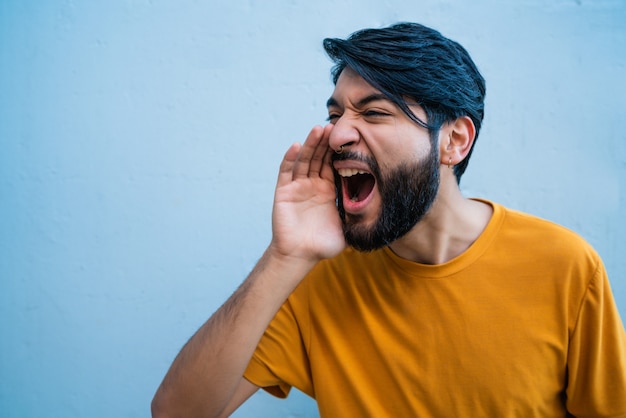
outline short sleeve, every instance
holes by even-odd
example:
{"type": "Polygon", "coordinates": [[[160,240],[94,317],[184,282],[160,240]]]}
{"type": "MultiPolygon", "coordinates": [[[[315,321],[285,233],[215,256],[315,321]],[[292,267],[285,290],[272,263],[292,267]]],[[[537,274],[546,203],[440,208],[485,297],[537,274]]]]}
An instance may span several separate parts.
{"type": "Polygon", "coordinates": [[[303,319],[297,317],[294,309],[295,297],[293,293],[278,312],[264,333],[244,374],[246,379],[275,396],[282,398],[287,397],[291,387],[295,387],[313,397],[310,367],[307,353],[302,336],[302,325],[303,319]]]}
{"type": "Polygon", "coordinates": [[[607,275],[602,262],[598,260],[598,267],[590,283],[581,304],[576,323],[571,335],[568,362],[567,410],[577,418],[597,417],[626,417],[626,334],[611,291],[607,275]]]}

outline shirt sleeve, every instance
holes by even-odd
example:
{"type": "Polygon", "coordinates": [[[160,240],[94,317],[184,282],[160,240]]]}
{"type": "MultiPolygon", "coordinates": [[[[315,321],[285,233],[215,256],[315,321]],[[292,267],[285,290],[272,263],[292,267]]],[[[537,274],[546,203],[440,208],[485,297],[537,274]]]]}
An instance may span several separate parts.
{"type": "Polygon", "coordinates": [[[246,379],[275,396],[282,398],[286,398],[292,386],[296,387],[310,396],[314,397],[307,351],[302,336],[303,331],[302,326],[305,318],[298,318],[294,311],[295,298],[293,294],[284,304],[271,322],[260,341],[244,374],[246,379]]]}
{"type": "Polygon", "coordinates": [[[598,260],[598,266],[580,306],[578,317],[570,338],[570,345],[568,357],[568,368],[567,405],[568,411],[578,418],[597,417],[626,417],[626,333],[613,297],[607,275],[602,262],[598,260]]]}

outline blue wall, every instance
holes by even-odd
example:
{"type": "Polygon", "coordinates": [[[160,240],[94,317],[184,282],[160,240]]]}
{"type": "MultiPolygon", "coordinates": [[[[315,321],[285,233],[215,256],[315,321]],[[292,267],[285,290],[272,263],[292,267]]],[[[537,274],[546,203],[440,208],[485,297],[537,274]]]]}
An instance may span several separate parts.
{"type": "MultiPolygon", "coordinates": [[[[622,316],[626,316],[626,81],[626,2],[618,0],[439,1],[270,1],[240,0],[205,2],[188,0],[36,1],[0,0],[0,415],[4,417],[148,417],[150,399],[178,349],[244,278],[269,241],[271,204],[277,166],[285,149],[325,119],[325,101],[332,89],[320,40],[328,36],[345,36],[357,29],[409,19],[431,25],[467,46],[488,81],[487,118],[463,185],[465,195],[487,198],[548,218],[576,230],[594,245],[605,261],[622,316]]],[[[261,393],[234,415],[238,417],[316,417],[314,404],[299,393],[282,402],[261,393]]]]}

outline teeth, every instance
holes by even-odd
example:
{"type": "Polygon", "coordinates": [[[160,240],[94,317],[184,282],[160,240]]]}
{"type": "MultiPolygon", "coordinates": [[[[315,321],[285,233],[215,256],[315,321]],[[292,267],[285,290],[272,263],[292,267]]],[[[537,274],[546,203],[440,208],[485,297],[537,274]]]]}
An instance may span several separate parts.
{"type": "Polygon", "coordinates": [[[349,177],[353,176],[357,174],[365,174],[368,173],[362,170],[355,169],[346,168],[342,169],[339,169],[338,172],[340,176],[345,177],[349,177]]]}

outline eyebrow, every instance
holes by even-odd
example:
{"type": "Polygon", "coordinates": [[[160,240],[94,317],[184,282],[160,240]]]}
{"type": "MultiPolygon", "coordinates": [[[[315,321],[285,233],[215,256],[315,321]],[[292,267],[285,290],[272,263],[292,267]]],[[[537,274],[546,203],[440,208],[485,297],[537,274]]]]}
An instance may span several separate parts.
{"type": "MultiPolygon", "coordinates": [[[[385,101],[392,102],[385,94],[379,93],[375,93],[361,99],[356,103],[356,107],[360,108],[374,101],[384,100],[385,101]]],[[[334,97],[330,97],[327,102],[327,108],[333,106],[340,107],[338,101],[334,97]]]]}

